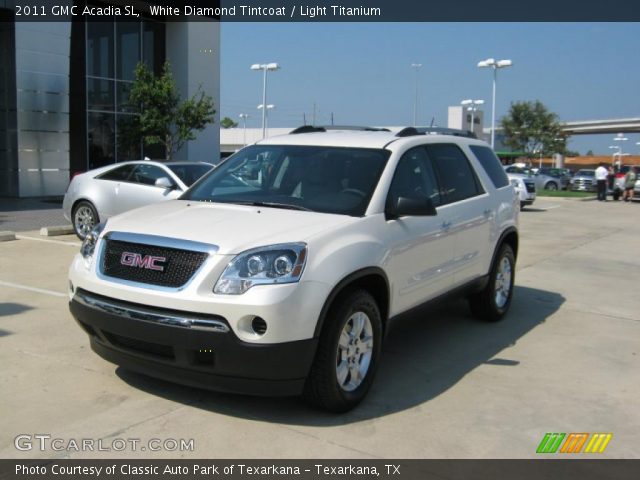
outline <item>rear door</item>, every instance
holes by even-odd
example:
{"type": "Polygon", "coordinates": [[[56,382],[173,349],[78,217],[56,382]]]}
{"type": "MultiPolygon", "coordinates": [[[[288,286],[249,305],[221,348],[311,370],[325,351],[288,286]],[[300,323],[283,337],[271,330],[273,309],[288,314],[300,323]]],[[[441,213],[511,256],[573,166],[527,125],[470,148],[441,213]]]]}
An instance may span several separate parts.
{"type": "Polygon", "coordinates": [[[486,273],[485,268],[490,244],[491,222],[495,215],[489,194],[485,191],[465,153],[454,143],[428,144],[426,150],[436,167],[441,187],[442,211],[447,213],[450,218],[454,252],[453,257],[453,285],[460,285],[486,273]]]}

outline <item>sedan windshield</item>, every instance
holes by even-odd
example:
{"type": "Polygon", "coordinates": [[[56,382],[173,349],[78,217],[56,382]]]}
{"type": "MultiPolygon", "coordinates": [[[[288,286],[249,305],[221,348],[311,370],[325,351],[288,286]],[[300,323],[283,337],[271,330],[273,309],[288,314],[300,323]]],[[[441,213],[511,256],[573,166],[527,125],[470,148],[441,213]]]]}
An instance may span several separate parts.
{"type": "Polygon", "coordinates": [[[230,157],[180,198],[184,199],[302,210],[360,216],[364,214],[390,153],[386,150],[311,146],[293,146],[255,145],[246,148],[230,157]]]}

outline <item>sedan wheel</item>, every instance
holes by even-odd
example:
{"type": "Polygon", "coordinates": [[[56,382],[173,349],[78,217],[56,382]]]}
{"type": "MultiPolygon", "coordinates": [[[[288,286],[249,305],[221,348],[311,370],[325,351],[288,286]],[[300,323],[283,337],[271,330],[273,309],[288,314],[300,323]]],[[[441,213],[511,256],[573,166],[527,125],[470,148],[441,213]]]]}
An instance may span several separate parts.
{"type": "Polygon", "coordinates": [[[556,183],[552,182],[548,182],[545,186],[546,191],[547,190],[554,191],[558,190],[558,187],[556,183]]]}
{"type": "Polygon", "coordinates": [[[80,239],[84,239],[99,222],[98,214],[92,204],[83,200],[75,208],[73,216],[73,226],[76,234],[80,239]]]}

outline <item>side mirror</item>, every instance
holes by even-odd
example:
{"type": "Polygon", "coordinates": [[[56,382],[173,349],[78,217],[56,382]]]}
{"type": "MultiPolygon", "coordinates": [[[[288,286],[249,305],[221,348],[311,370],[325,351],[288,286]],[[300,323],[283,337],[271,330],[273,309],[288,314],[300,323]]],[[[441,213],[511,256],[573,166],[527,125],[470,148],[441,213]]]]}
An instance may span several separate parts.
{"type": "Polygon", "coordinates": [[[156,180],[154,185],[157,187],[174,190],[177,186],[167,177],[161,177],[156,180]]]}
{"type": "Polygon", "coordinates": [[[429,198],[417,198],[399,197],[394,205],[387,207],[385,213],[388,220],[406,216],[436,216],[437,212],[435,207],[429,198]]]}

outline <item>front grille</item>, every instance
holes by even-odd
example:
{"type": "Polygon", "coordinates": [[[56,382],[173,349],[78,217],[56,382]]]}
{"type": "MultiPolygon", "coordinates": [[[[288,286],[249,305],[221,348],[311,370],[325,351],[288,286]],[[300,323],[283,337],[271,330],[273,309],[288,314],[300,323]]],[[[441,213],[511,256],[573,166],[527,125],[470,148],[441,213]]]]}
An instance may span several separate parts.
{"type": "Polygon", "coordinates": [[[204,262],[208,253],[141,244],[107,239],[101,267],[103,275],[130,281],[172,288],[178,288],[187,283],[204,262]]]}
{"type": "Polygon", "coordinates": [[[525,182],[525,184],[527,192],[532,193],[533,193],[536,191],[535,188],[535,184],[533,183],[525,182]]]}
{"type": "Polygon", "coordinates": [[[103,331],[104,335],[111,344],[124,350],[128,350],[153,356],[173,360],[175,357],[173,349],[171,346],[153,343],[122,336],[112,333],[103,331]]]}

